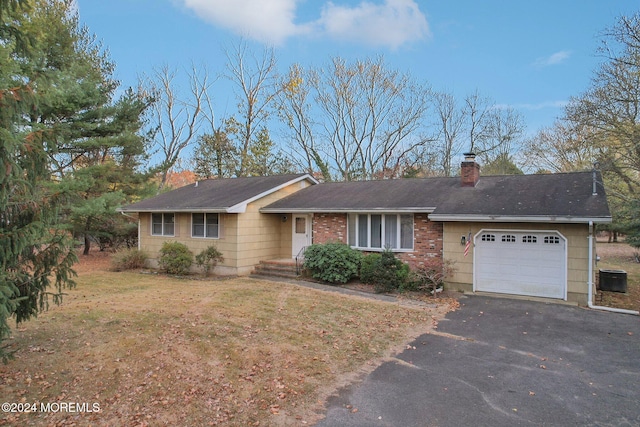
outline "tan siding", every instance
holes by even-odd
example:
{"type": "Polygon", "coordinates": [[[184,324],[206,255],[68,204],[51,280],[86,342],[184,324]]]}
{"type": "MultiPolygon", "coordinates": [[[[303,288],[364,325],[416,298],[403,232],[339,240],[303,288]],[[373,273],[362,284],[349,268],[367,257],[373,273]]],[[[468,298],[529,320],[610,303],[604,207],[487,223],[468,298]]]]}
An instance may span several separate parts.
{"type": "Polygon", "coordinates": [[[291,226],[290,221],[282,223],[282,214],[260,214],[259,209],[299,189],[300,184],[295,184],[247,205],[246,212],[239,216],[238,229],[238,267],[245,270],[251,269],[262,260],[291,256],[290,251],[286,256],[282,249],[288,245],[282,240],[288,237],[289,252],[291,247],[291,231],[283,236],[282,229],[291,226]]]}
{"type": "Polygon", "coordinates": [[[288,186],[258,200],[248,204],[245,213],[233,214],[220,214],[221,230],[219,239],[191,238],[191,213],[176,213],[176,236],[151,236],[150,213],[140,213],[140,247],[145,249],[149,253],[154,265],[162,245],[165,241],[178,241],[184,243],[196,254],[213,244],[221,251],[224,257],[224,261],[217,270],[222,270],[226,273],[247,274],[251,272],[254,266],[264,259],[291,257],[291,241],[292,235],[291,215],[287,216],[287,221],[282,222],[283,214],[260,214],[259,209],[307,186],[307,182],[300,182],[288,186]]]}
{"type": "Polygon", "coordinates": [[[568,300],[582,304],[586,304],[588,275],[588,225],[584,224],[516,223],[467,223],[449,222],[444,224],[444,237],[443,250],[445,259],[452,261],[455,271],[447,280],[451,287],[468,291],[472,291],[473,277],[473,245],[467,257],[463,256],[464,246],[460,244],[461,236],[467,236],[470,231],[473,237],[480,229],[506,229],[529,230],[552,230],[560,232],[567,240],[568,269],[567,274],[567,286],[568,300]]]}
{"type": "Polygon", "coordinates": [[[235,242],[236,214],[220,214],[220,220],[222,233],[222,237],[218,239],[204,238],[195,238],[191,237],[191,214],[187,213],[179,213],[175,215],[176,236],[172,237],[168,236],[152,236],[150,224],[151,214],[147,213],[140,213],[140,239],[141,237],[140,247],[144,248],[148,253],[155,265],[161,248],[163,243],[167,241],[175,241],[183,243],[188,246],[195,255],[210,246],[215,245],[225,258],[223,263],[220,264],[221,267],[236,267],[235,246],[235,242]]]}

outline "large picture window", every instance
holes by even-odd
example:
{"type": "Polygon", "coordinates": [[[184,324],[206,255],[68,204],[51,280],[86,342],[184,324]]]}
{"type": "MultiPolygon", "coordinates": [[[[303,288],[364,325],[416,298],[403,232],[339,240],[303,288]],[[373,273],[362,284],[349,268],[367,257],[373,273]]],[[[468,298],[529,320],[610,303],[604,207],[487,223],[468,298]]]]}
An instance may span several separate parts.
{"type": "Polygon", "coordinates": [[[348,241],[349,245],[361,249],[381,249],[388,248],[398,250],[408,250],[413,249],[413,214],[348,214],[348,241]]]}
{"type": "Polygon", "coordinates": [[[175,227],[174,218],[174,213],[152,213],[152,221],[151,234],[159,236],[174,236],[175,227]]]}
{"type": "Polygon", "coordinates": [[[192,213],[192,237],[213,238],[219,238],[219,213],[192,213]]]}

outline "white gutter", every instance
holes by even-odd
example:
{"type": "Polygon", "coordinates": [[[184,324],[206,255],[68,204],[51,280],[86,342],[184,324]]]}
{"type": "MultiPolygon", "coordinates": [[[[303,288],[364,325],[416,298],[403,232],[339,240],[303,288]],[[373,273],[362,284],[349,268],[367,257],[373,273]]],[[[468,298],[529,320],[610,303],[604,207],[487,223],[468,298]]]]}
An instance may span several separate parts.
{"type": "Polygon", "coordinates": [[[487,215],[475,215],[471,214],[467,215],[431,214],[430,217],[433,221],[449,221],[472,222],[528,222],[561,223],[585,223],[589,222],[608,223],[612,222],[612,217],[585,217],[563,216],[531,216],[487,215]]]}
{"type": "Polygon", "coordinates": [[[588,254],[588,260],[589,264],[588,271],[588,307],[592,309],[602,310],[607,311],[619,313],[635,315],[639,315],[640,312],[632,310],[620,309],[602,306],[597,306],[592,303],[593,295],[593,274],[594,276],[593,263],[594,259],[593,258],[593,221],[589,221],[589,234],[588,239],[589,243],[588,254]]]}

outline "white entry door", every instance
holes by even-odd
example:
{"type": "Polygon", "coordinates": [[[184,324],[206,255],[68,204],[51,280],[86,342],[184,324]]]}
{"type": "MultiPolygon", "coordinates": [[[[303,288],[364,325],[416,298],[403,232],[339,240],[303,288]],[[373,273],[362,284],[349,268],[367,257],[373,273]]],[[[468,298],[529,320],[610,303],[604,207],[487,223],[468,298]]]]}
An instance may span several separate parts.
{"type": "Polygon", "coordinates": [[[296,257],[303,249],[311,244],[311,219],[309,215],[293,215],[292,226],[293,227],[292,234],[292,257],[296,257]]]}
{"type": "Polygon", "coordinates": [[[556,231],[489,230],[483,230],[475,237],[474,260],[474,283],[476,291],[480,291],[562,299],[566,299],[567,265],[566,239],[556,231]]]}

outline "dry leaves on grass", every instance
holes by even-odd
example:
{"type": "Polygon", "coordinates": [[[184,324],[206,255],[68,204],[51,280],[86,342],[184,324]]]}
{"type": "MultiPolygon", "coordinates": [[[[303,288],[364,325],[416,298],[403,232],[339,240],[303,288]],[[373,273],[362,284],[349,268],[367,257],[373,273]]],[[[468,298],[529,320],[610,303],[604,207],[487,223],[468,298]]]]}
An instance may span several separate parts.
{"type": "Polygon", "coordinates": [[[430,308],[423,306],[409,307],[334,294],[285,284],[244,278],[224,281],[194,281],[147,274],[109,272],[106,261],[102,267],[79,266],[78,287],[68,292],[62,305],[21,326],[7,342],[16,352],[16,360],[0,368],[0,395],[13,402],[71,402],[99,404],[100,412],[4,413],[0,425],[301,425],[318,419],[326,396],[364,372],[372,370],[384,357],[402,349],[409,340],[435,326],[444,313],[455,305],[452,301],[430,308]]]}

